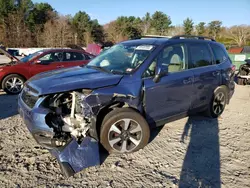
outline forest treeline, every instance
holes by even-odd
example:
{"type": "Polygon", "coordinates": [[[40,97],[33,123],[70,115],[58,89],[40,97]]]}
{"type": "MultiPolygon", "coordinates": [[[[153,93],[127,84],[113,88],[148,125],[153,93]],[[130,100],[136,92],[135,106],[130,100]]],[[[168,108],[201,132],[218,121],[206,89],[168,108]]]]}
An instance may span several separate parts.
{"type": "Polygon", "coordinates": [[[173,25],[170,15],[160,11],[156,11],[152,15],[147,12],[144,17],[126,16],[121,16],[114,20],[104,25],[100,25],[97,19],[93,19],[84,11],[80,11],[73,15],[65,15],[59,14],[49,3],[33,3],[32,0],[0,0],[0,42],[8,47],[64,47],[70,44],[75,44],[85,46],[90,43],[100,43],[111,42],[115,43],[124,40],[138,38],[144,35],[163,35],[172,36],[182,34],[189,34],[210,36],[218,41],[223,43],[227,46],[239,46],[250,45],[250,25],[237,25],[230,27],[225,27],[220,20],[214,20],[208,23],[202,22],[195,24],[191,18],[186,18],[181,25],[173,25]]]}

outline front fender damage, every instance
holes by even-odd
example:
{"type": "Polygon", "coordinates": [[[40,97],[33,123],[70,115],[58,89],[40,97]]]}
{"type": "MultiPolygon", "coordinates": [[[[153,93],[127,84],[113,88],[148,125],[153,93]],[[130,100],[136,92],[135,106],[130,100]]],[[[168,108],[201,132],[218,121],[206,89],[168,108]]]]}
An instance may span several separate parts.
{"type": "Polygon", "coordinates": [[[61,141],[56,142],[56,147],[50,149],[50,153],[56,158],[60,165],[63,174],[68,177],[84,169],[93,166],[101,165],[100,159],[99,142],[99,137],[97,129],[97,117],[99,113],[103,108],[112,107],[113,103],[122,102],[125,107],[140,107],[140,98],[132,95],[127,95],[116,93],[111,95],[107,94],[94,93],[86,94],[83,92],[71,92],[67,99],[63,99],[57,98],[58,101],[50,101],[50,103],[54,104],[54,114],[50,116],[50,125],[54,128],[56,137],[61,141]],[[67,106],[59,104],[63,101],[70,101],[67,106]],[[66,114],[67,110],[62,108],[70,108],[66,114]]]}

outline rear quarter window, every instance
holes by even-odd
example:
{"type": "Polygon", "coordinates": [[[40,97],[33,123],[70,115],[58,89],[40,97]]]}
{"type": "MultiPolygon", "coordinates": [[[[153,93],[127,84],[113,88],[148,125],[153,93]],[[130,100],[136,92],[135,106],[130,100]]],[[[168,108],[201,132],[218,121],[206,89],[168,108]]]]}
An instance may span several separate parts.
{"type": "Polygon", "coordinates": [[[220,46],[216,44],[210,44],[211,47],[214,54],[214,58],[217,65],[218,64],[222,63],[228,59],[228,56],[224,49],[220,46]]]}
{"type": "Polygon", "coordinates": [[[190,68],[194,68],[206,66],[212,65],[213,60],[212,59],[211,49],[210,51],[208,44],[204,43],[193,43],[188,45],[189,47],[190,59],[188,67],[190,68]]]}

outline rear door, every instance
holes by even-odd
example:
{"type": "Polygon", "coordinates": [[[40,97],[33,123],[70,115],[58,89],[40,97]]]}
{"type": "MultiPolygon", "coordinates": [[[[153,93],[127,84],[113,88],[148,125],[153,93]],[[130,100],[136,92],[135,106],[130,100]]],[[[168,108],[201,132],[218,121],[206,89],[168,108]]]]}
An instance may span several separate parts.
{"type": "Polygon", "coordinates": [[[180,114],[185,113],[190,109],[191,105],[192,98],[194,94],[193,84],[193,80],[194,76],[192,70],[187,70],[187,61],[188,59],[187,54],[186,45],[182,44],[176,44],[169,46],[165,47],[163,50],[153,62],[145,73],[144,76],[145,108],[146,114],[148,121],[158,121],[163,120],[172,116],[180,114]],[[153,82],[154,75],[152,70],[149,70],[155,65],[165,67],[169,70],[168,71],[167,75],[163,76],[158,83],[153,82]]]}
{"type": "Polygon", "coordinates": [[[79,52],[69,51],[64,51],[64,57],[63,61],[64,67],[68,67],[77,66],[83,65],[88,63],[89,59],[85,54],[79,52]]]}
{"type": "Polygon", "coordinates": [[[189,56],[189,69],[193,70],[194,76],[194,85],[196,96],[195,94],[195,98],[193,101],[192,108],[197,108],[202,107],[208,104],[209,104],[210,101],[214,91],[221,83],[221,73],[219,68],[218,65],[213,62],[213,54],[210,47],[208,43],[202,42],[194,42],[188,44],[189,56]]]}
{"type": "Polygon", "coordinates": [[[57,69],[64,68],[63,59],[63,52],[51,52],[47,53],[42,56],[30,65],[30,76],[33,76],[39,73],[48,71],[57,69]]]}

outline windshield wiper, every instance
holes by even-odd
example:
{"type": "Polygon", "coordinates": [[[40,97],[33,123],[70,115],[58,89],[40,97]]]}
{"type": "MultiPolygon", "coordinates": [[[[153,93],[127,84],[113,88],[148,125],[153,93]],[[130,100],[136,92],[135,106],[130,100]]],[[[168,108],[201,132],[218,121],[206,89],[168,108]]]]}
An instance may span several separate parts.
{"type": "Polygon", "coordinates": [[[111,73],[111,71],[99,66],[88,65],[87,67],[91,68],[105,72],[110,73],[111,73]]]}
{"type": "Polygon", "coordinates": [[[117,70],[111,70],[111,73],[116,74],[124,75],[123,74],[125,73],[123,71],[117,70]]]}

